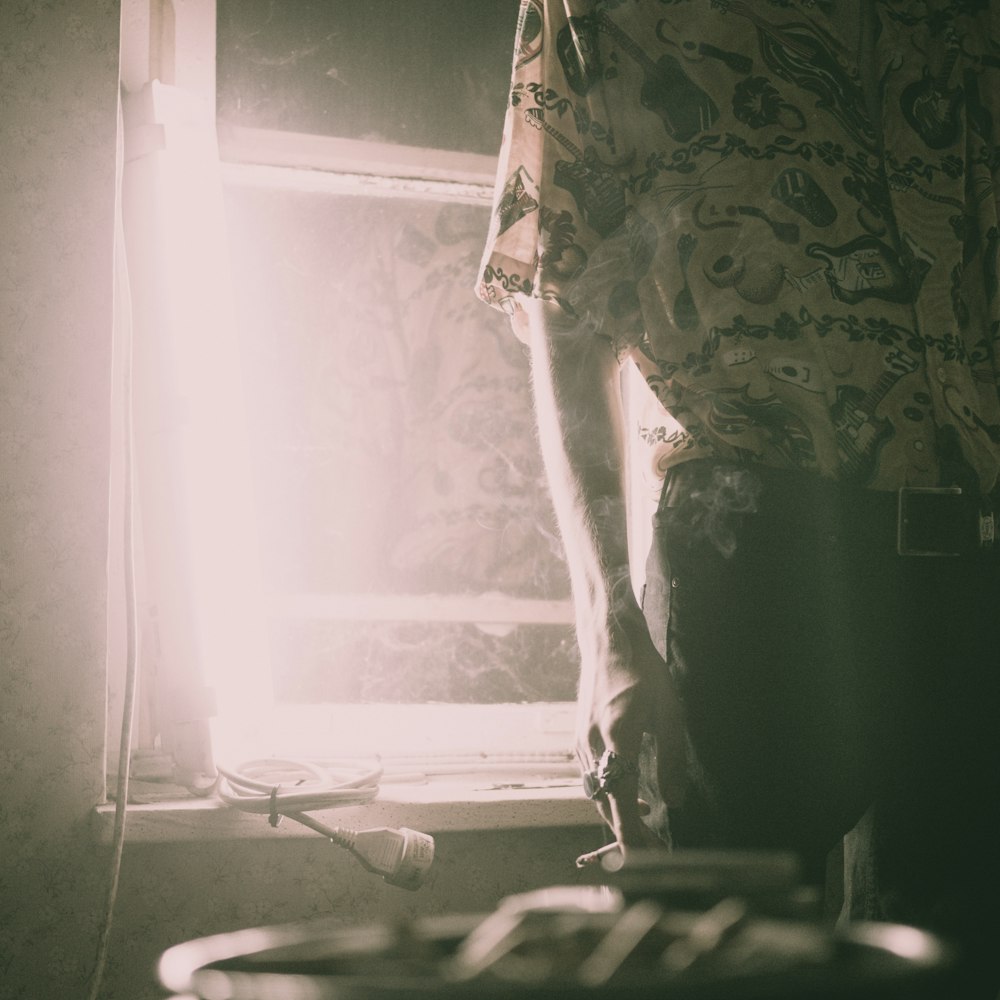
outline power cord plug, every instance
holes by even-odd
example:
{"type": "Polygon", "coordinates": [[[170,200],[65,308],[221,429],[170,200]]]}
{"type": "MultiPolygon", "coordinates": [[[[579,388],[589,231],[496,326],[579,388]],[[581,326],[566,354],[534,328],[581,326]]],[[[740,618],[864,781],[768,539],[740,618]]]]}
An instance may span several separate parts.
{"type": "Polygon", "coordinates": [[[419,889],[434,858],[434,839],[428,835],[405,827],[396,829],[378,828],[353,832],[345,831],[345,839],[353,842],[344,844],[366,869],[380,875],[389,884],[411,890],[419,889]]]}
{"type": "Polygon", "coordinates": [[[430,835],[404,827],[396,829],[383,827],[357,831],[328,827],[305,814],[285,813],[288,818],[303,824],[327,837],[334,843],[350,851],[367,870],[379,875],[389,884],[414,891],[421,886],[434,858],[434,840],[430,835]]]}

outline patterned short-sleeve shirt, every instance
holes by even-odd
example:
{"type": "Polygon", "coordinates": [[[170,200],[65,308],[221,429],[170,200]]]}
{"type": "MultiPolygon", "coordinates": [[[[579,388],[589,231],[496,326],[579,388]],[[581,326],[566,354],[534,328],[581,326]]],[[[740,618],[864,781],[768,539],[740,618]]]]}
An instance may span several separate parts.
{"type": "Polygon", "coordinates": [[[1000,5],[981,0],[656,0],[522,0],[495,207],[477,294],[499,308],[513,312],[524,297],[549,297],[577,315],[579,336],[600,336],[639,367],[656,400],[636,428],[658,473],[687,458],[713,456],[801,469],[878,488],[946,484],[992,490],[1000,469],[1000,394],[996,353],[1000,339],[998,172],[1000,168],[1000,5]]]}

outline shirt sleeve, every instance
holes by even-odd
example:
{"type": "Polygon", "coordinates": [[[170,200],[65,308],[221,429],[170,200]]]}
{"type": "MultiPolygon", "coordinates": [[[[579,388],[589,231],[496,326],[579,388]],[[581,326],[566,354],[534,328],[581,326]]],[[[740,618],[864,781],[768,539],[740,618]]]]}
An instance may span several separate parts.
{"type": "Polygon", "coordinates": [[[629,158],[623,155],[615,129],[629,116],[616,91],[616,72],[601,56],[605,32],[600,29],[594,0],[521,0],[511,83],[490,228],[476,292],[483,301],[513,315],[530,296],[554,300],[586,321],[582,326],[613,341],[619,349],[637,338],[639,309],[636,293],[636,265],[644,258],[642,224],[629,207],[627,177],[629,158]],[[608,113],[616,105],[615,119],[608,113]]]}
{"type": "Polygon", "coordinates": [[[521,0],[514,50],[512,76],[498,165],[489,233],[479,274],[478,296],[488,304],[513,315],[519,298],[532,295],[538,263],[540,170],[542,159],[542,134],[525,129],[523,99],[528,89],[543,87],[541,60],[544,34],[542,6],[533,0],[521,0]]]}

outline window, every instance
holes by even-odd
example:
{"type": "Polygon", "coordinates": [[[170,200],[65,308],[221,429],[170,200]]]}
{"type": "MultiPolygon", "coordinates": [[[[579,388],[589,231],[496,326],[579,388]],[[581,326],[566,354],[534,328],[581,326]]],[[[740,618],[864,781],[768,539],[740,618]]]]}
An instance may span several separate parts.
{"type": "Polygon", "coordinates": [[[533,429],[526,356],[504,321],[471,294],[486,232],[517,16],[518,0],[336,3],[301,0],[201,0],[164,19],[155,6],[137,37],[151,37],[149,65],[158,85],[137,88],[126,106],[132,198],[152,220],[147,231],[133,222],[129,246],[137,298],[148,303],[149,342],[136,335],[137,445],[148,615],[158,641],[143,652],[159,705],[191,720],[209,711],[197,695],[199,660],[220,706],[215,735],[233,753],[526,749],[567,750],[578,665],[566,577],[533,429]],[[215,121],[203,109],[214,66],[215,121]],[[187,646],[173,635],[188,618],[193,630],[187,646]],[[170,608],[169,590],[185,594],[186,606],[170,608]],[[146,279],[141,259],[159,247],[146,279]],[[222,181],[219,188],[200,175],[198,164],[222,181]],[[218,136],[219,161],[205,143],[218,136]]]}

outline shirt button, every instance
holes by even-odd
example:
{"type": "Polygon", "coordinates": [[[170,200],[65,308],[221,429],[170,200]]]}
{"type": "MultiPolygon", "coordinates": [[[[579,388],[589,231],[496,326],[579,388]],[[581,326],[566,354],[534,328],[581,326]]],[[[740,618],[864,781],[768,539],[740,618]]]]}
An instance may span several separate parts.
{"type": "Polygon", "coordinates": [[[923,451],[925,446],[923,441],[918,440],[913,443],[913,449],[919,452],[923,451]]]}

